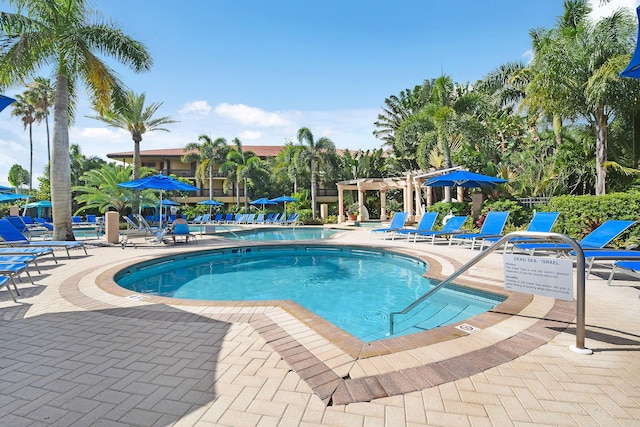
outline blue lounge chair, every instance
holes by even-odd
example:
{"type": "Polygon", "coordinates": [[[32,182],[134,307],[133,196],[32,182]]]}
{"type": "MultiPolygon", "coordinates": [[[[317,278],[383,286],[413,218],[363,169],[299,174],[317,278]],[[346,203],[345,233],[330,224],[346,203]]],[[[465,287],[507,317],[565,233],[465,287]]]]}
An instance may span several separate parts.
{"type": "MultiPolygon", "coordinates": [[[[597,228],[591,232],[578,242],[583,250],[596,249],[601,249],[633,225],[637,221],[627,220],[607,220],[597,228]]],[[[513,250],[518,250],[526,252],[532,255],[537,251],[572,251],[571,245],[562,243],[539,242],[541,243],[517,243],[513,246],[513,250]]]]}
{"type": "Polygon", "coordinates": [[[447,222],[440,231],[420,231],[418,230],[412,233],[407,234],[407,239],[408,241],[412,235],[414,238],[414,242],[417,242],[418,237],[431,237],[431,244],[433,245],[436,237],[440,237],[451,236],[458,233],[462,232],[461,228],[468,218],[468,216],[453,216],[447,222]]]}
{"type": "MultiPolygon", "coordinates": [[[[610,249],[604,248],[602,249],[583,249],[586,268],[587,268],[586,273],[588,277],[594,264],[600,261],[613,261],[640,260],[640,250],[610,249]]],[[[576,255],[574,251],[570,251],[571,257],[576,255]]]]}
{"type": "Polygon", "coordinates": [[[235,216],[231,213],[227,213],[225,217],[224,223],[233,223],[234,217],[235,216]]]}
{"type": "Polygon", "coordinates": [[[609,276],[608,280],[607,285],[610,286],[616,272],[623,271],[629,274],[636,276],[640,276],[640,261],[618,261],[614,263],[614,264],[609,276]]]}
{"type": "Polygon", "coordinates": [[[37,257],[34,255],[0,255],[0,263],[21,263],[29,265],[32,264],[35,266],[39,274],[42,274],[37,263],[37,257]]]}
{"type": "Polygon", "coordinates": [[[219,224],[223,222],[223,215],[222,213],[218,213],[212,221],[213,222],[219,224]]]}
{"type": "Polygon", "coordinates": [[[434,231],[433,228],[439,212],[426,212],[422,217],[419,224],[418,224],[417,228],[403,228],[395,231],[391,239],[395,239],[395,235],[399,234],[403,236],[411,234],[417,231],[434,231]]]}
{"type": "Polygon", "coordinates": [[[388,227],[372,229],[371,232],[374,233],[382,233],[384,237],[388,234],[404,228],[404,225],[406,221],[408,214],[407,212],[396,212],[394,215],[390,224],[388,227]]]}
{"type": "Polygon", "coordinates": [[[50,241],[34,242],[30,241],[21,233],[6,219],[0,219],[0,237],[4,240],[6,245],[13,246],[48,247],[53,248],[61,248],[65,249],[68,257],[70,258],[69,249],[79,248],[83,249],[86,256],[87,254],[86,248],[83,242],[75,241],[50,241]]]}
{"type": "MultiPolygon", "coordinates": [[[[11,281],[9,276],[8,276],[2,275],[4,276],[0,276],[0,287],[4,285],[7,289],[9,293],[9,294],[14,302],[18,302],[17,301],[13,292],[10,287],[9,282],[11,281]]],[[[20,295],[14,280],[13,283],[15,290],[16,294],[20,295]]]]}
{"type": "MultiPolygon", "coordinates": [[[[559,216],[559,212],[536,212],[526,230],[528,232],[550,232],[559,216]]],[[[502,237],[487,237],[481,240],[481,250],[483,250],[486,242],[490,246],[502,237]]],[[[518,237],[520,238],[516,238],[510,239],[508,243],[514,243],[516,242],[521,243],[531,239],[518,237]]]]}
{"type": "Polygon", "coordinates": [[[32,255],[37,257],[37,258],[48,255],[52,255],[53,259],[57,265],[58,261],[52,248],[48,247],[0,247],[0,256],[5,255],[32,255]]]}
{"type": "Polygon", "coordinates": [[[259,213],[254,222],[256,224],[260,224],[264,223],[265,217],[266,216],[262,213],[259,213]]]}
{"type": "Polygon", "coordinates": [[[475,243],[485,238],[492,237],[497,237],[501,236],[510,212],[504,212],[490,211],[487,215],[479,232],[477,233],[464,233],[452,235],[449,241],[449,246],[455,241],[460,243],[471,242],[471,249],[475,249],[475,243]]]}
{"type": "MultiPolygon", "coordinates": [[[[26,272],[29,279],[32,285],[35,285],[31,276],[28,270],[28,265],[24,263],[4,263],[0,262],[0,275],[5,275],[9,276],[11,280],[15,283],[14,278],[20,275],[21,273],[26,272]]],[[[17,293],[17,286],[16,291],[17,293]]]]}
{"type": "Polygon", "coordinates": [[[286,219],[281,222],[282,225],[293,225],[296,223],[299,216],[299,214],[297,213],[292,213],[286,219]]]}

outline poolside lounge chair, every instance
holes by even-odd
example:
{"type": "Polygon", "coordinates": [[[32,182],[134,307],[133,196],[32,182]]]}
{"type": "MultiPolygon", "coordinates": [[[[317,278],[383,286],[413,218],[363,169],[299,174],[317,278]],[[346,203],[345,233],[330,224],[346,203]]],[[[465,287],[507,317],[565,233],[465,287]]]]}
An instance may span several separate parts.
{"type": "Polygon", "coordinates": [[[431,244],[433,245],[436,237],[440,237],[451,236],[457,233],[461,233],[461,228],[468,218],[468,216],[453,216],[447,222],[440,231],[423,231],[417,230],[411,233],[407,233],[407,242],[412,235],[414,238],[413,242],[417,242],[418,237],[422,238],[425,237],[431,237],[431,244]]]}
{"type": "Polygon", "coordinates": [[[640,261],[619,261],[615,262],[608,278],[607,285],[610,286],[616,272],[622,271],[629,274],[636,276],[640,276],[640,261]]]}
{"type": "Polygon", "coordinates": [[[214,223],[215,223],[219,224],[223,222],[223,215],[222,213],[218,213],[212,221],[214,223]]]}
{"type": "Polygon", "coordinates": [[[58,263],[57,259],[53,250],[53,248],[49,247],[0,247],[0,256],[5,255],[33,255],[37,258],[51,254],[56,264],[58,263]]]}
{"type": "MultiPolygon", "coordinates": [[[[593,267],[596,262],[605,261],[611,261],[640,260],[640,250],[612,249],[603,248],[603,249],[587,249],[583,249],[586,268],[586,274],[589,275],[593,267]]],[[[574,251],[568,253],[572,256],[576,255],[574,251]]]]}
{"type": "MultiPolygon", "coordinates": [[[[17,302],[16,298],[11,289],[9,282],[11,281],[9,276],[3,275],[1,276],[0,277],[0,287],[4,285],[7,289],[9,293],[9,294],[14,302],[17,302]]],[[[15,281],[12,281],[13,284],[15,289],[16,294],[19,295],[19,292],[16,285],[15,281]]]]}
{"type": "MultiPolygon", "coordinates": [[[[550,232],[559,216],[559,212],[536,212],[526,230],[528,232],[550,232]]],[[[481,250],[483,250],[485,243],[491,245],[497,241],[502,237],[487,237],[481,240],[481,250]]],[[[516,242],[521,243],[531,239],[525,238],[513,238],[506,243],[514,243],[516,242]]]]}
{"type": "MultiPolygon", "coordinates": [[[[20,277],[18,276],[25,271],[32,285],[35,285],[31,276],[28,270],[28,265],[24,263],[4,263],[0,262],[0,275],[6,275],[10,277],[13,282],[13,277],[20,277]]],[[[15,287],[15,280],[14,285],[15,287]]]]}
{"type": "Polygon", "coordinates": [[[504,212],[490,211],[485,218],[479,233],[464,233],[452,235],[449,241],[449,246],[454,242],[462,243],[471,242],[471,249],[475,249],[475,243],[485,238],[492,237],[500,237],[505,227],[509,212],[504,212]]]}
{"type": "Polygon", "coordinates": [[[396,232],[396,231],[404,228],[404,225],[408,216],[408,212],[396,212],[393,217],[391,222],[389,226],[387,227],[372,229],[371,232],[374,233],[382,233],[384,239],[386,235],[389,235],[396,232]]]}
{"type": "Polygon", "coordinates": [[[20,246],[41,247],[60,248],[65,249],[68,257],[70,258],[69,249],[82,248],[87,256],[87,252],[84,243],[79,241],[50,241],[34,242],[30,241],[21,233],[6,219],[0,219],[0,237],[4,240],[4,244],[11,246],[20,246]]]}
{"type": "Polygon", "coordinates": [[[29,265],[32,263],[40,275],[41,272],[37,262],[37,257],[34,255],[27,255],[29,254],[21,255],[0,255],[0,263],[10,263],[8,264],[17,263],[21,263],[29,265]]]}
{"type": "Polygon", "coordinates": [[[255,219],[254,224],[260,224],[264,223],[265,215],[266,214],[260,213],[260,215],[259,213],[255,219]]]}
{"type": "Polygon", "coordinates": [[[400,235],[404,236],[413,233],[417,231],[433,231],[433,227],[438,216],[438,212],[427,212],[423,214],[423,215],[417,228],[403,228],[395,231],[392,236],[392,240],[394,240],[396,235],[400,235]]]}
{"type": "MultiPolygon", "coordinates": [[[[627,220],[607,220],[597,228],[591,232],[578,242],[583,250],[596,249],[601,249],[621,234],[627,229],[633,225],[637,221],[627,220]]],[[[513,246],[513,250],[518,250],[526,252],[532,255],[537,251],[558,251],[565,252],[573,250],[570,244],[562,243],[539,242],[541,243],[517,243],[513,246]]]]}

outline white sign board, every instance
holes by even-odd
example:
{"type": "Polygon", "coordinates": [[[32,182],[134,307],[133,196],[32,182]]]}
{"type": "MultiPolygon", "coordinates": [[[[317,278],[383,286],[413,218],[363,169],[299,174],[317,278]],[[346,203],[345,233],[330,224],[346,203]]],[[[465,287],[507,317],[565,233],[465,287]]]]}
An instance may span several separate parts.
{"type": "Polygon", "coordinates": [[[509,254],[504,254],[504,271],[505,289],[513,291],[551,297],[562,300],[573,301],[573,261],[569,259],[563,259],[544,257],[509,254]]]}

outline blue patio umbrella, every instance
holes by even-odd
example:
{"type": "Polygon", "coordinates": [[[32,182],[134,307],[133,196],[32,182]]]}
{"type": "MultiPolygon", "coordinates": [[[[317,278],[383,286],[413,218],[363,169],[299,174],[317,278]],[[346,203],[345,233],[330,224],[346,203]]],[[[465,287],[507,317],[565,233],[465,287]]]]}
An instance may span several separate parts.
{"type": "MultiPolygon", "coordinates": [[[[640,79],[640,47],[637,43],[635,51],[629,63],[625,69],[620,74],[620,76],[633,78],[640,79]]],[[[636,10],[639,22],[640,22],[640,5],[636,10]]],[[[640,41],[640,26],[639,24],[638,33],[638,41],[640,41]]]]}
{"type": "MultiPolygon", "coordinates": [[[[139,179],[118,184],[118,186],[135,190],[151,189],[160,190],[160,204],[162,204],[162,191],[197,191],[199,188],[183,182],[169,176],[159,174],[139,179]]],[[[162,226],[162,217],[160,223],[160,229],[162,226]]]]}
{"type": "Polygon", "coordinates": [[[199,202],[196,203],[199,205],[205,205],[209,206],[209,216],[211,213],[211,207],[214,206],[222,206],[225,204],[220,202],[210,199],[199,202]]]}
{"type": "Polygon", "coordinates": [[[489,188],[494,187],[499,184],[508,182],[508,180],[500,178],[479,174],[463,170],[458,170],[453,172],[431,178],[424,183],[423,186],[436,187],[452,187],[475,188],[489,188]]]}
{"type": "Polygon", "coordinates": [[[2,95],[0,95],[0,111],[4,110],[7,106],[16,101],[15,99],[2,95]]]}
{"type": "Polygon", "coordinates": [[[262,205],[262,210],[264,211],[266,205],[275,205],[278,203],[263,197],[250,202],[250,204],[255,206],[262,205]]]}
{"type": "Polygon", "coordinates": [[[6,193],[13,192],[14,190],[13,188],[1,185],[0,186],[0,193],[6,193]]]}
{"type": "Polygon", "coordinates": [[[286,203],[289,202],[293,202],[298,201],[298,199],[293,197],[282,195],[284,196],[281,196],[270,200],[273,202],[279,203],[282,202],[284,203],[284,211],[286,215],[286,203]]]}
{"type": "Polygon", "coordinates": [[[22,194],[4,193],[0,193],[0,202],[7,202],[14,201],[20,199],[27,199],[31,196],[22,194]]]}

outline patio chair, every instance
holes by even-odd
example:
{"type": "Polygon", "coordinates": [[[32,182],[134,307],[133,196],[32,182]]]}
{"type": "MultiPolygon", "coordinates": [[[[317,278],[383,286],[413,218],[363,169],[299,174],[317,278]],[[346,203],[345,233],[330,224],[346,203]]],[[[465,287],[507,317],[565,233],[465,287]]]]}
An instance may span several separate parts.
{"type": "Polygon", "coordinates": [[[610,286],[616,272],[624,272],[635,276],[640,278],[640,261],[618,261],[614,263],[614,264],[608,278],[607,285],[610,286]]]}
{"type": "Polygon", "coordinates": [[[224,222],[229,224],[234,222],[234,215],[231,213],[227,213],[225,217],[224,222]]]}
{"type": "MultiPolygon", "coordinates": [[[[590,249],[586,248],[583,249],[586,268],[586,276],[590,274],[595,263],[602,261],[614,261],[614,263],[618,261],[633,260],[640,260],[640,250],[610,249],[605,248],[601,249],[590,249]]],[[[569,255],[574,256],[576,255],[574,251],[570,251],[569,255]]]]}
{"type": "Polygon", "coordinates": [[[16,255],[4,255],[0,254],[0,263],[10,263],[8,264],[17,263],[21,263],[29,265],[32,263],[40,275],[41,273],[39,266],[37,262],[37,256],[32,254],[16,255]]]}
{"type": "MultiPolygon", "coordinates": [[[[526,230],[528,232],[550,232],[559,216],[559,212],[536,212],[526,230]]],[[[486,242],[490,246],[502,237],[487,237],[481,240],[481,250],[483,250],[486,242]]],[[[532,239],[520,237],[509,239],[508,243],[521,243],[532,239]]],[[[505,244],[506,249],[507,244],[505,244]]]]}
{"type": "Polygon", "coordinates": [[[282,225],[295,225],[297,222],[299,215],[298,213],[292,213],[286,219],[281,222],[282,225]]]}
{"type": "Polygon", "coordinates": [[[423,215],[417,228],[403,228],[395,231],[392,235],[392,240],[394,240],[396,235],[400,235],[404,236],[417,231],[433,231],[433,227],[438,216],[438,212],[427,212],[423,214],[423,215]]]}
{"type": "Polygon", "coordinates": [[[273,221],[274,213],[270,213],[264,218],[263,223],[263,224],[267,224],[273,221]]]}
{"type": "MultiPolygon", "coordinates": [[[[588,234],[581,240],[578,243],[583,250],[596,249],[601,249],[633,225],[637,221],[627,220],[607,220],[597,228],[588,234]]],[[[513,245],[513,250],[519,250],[533,255],[537,251],[554,251],[567,252],[572,250],[571,245],[564,243],[541,242],[537,243],[517,243],[513,245]]]]}
{"type": "Polygon", "coordinates": [[[263,224],[265,219],[265,214],[261,213],[260,214],[259,213],[255,219],[254,224],[263,224]]]}
{"type": "Polygon", "coordinates": [[[383,233],[383,238],[387,238],[385,236],[396,231],[404,228],[404,225],[408,216],[408,212],[396,212],[393,217],[389,227],[377,228],[371,230],[372,233],[383,233]]]}
{"type": "Polygon", "coordinates": [[[462,244],[467,242],[471,242],[471,249],[475,249],[475,243],[485,238],[492,237],[500,237],[505,227],[509,212],[490,211],[485,218],[479,233],[464,233],[452,235],[449,241],[450,247],[454,241],[462,244]]]}
{"type": "Polygon", "coordinates": [[[70,258],[69,249],[82,248],[87,256],[88,255],[84,243],[79,241],[48,241],[36,242],[30,241],[21,233],[6,219],[0,219],[0,237],[5,241],[4,243],[9,246],[21,246],[40,247],[61,248],[66,250],[68,258],[70,258]]]}
{"type": "Polygon", "coordinates": [[[223,215],[222,213],[218,213],[212,221],[213,222],[219,224],[223,222],[223,215]]]}
{"type": "Polygon", "coordinates": [[[172,228],[171,232],[165,234],[164,236],[168,236],[172,237],[174,245],[176,242],[176,237],[184,237],[186,243],[188,243],[190,239],[197,243],[195,235],[190,232],[189,228],[188,223],[184,222],[175,222],[172,224],[172,228]]]}
{"type": "Polygon", "coordinates": [[[418,237],[422,238],[425,237],[431,237],[431,243],[433,246],[436,237],[448,237],[458,233],[462,232],[461,228],[468,218],[468,216],[453,216],[447,222],[440,231],[425,231],[417,230],[411,233],[407,233],[407,241],[409,241],[411,236],[415,237],[414,238],[413,242],[417,242],[418,237]]]}

